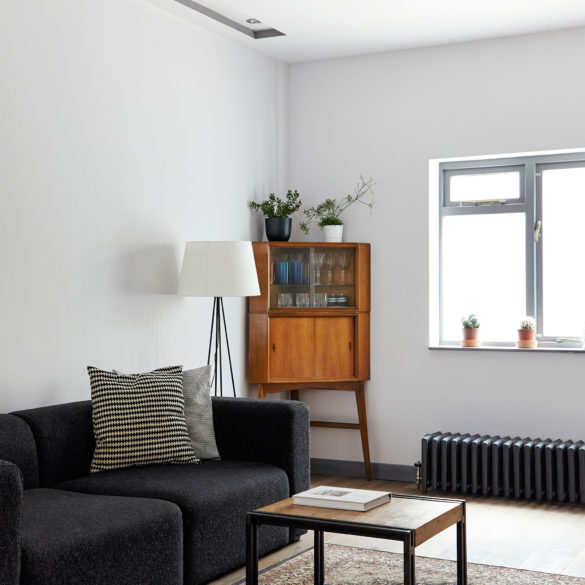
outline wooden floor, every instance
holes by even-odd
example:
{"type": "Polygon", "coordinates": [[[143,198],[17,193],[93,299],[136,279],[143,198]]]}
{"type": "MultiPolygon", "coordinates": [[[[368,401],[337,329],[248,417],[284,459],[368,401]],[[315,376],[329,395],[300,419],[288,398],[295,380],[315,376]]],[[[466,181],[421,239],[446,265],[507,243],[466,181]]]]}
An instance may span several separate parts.
{"type": "MultiPolygon", "coordinates": [[[[467,537],[469,562],[524,569],[572,576],[585,577],[585,506],[551,505],[526,501],[471,497],[467,499],[467,537]]],[[[311,485],[333,485],[420,495],[415,484],[325,476],[315,476],[311,485]]],[[[455,560],[455,527],[452,527],[416,548],[416,555],[455,560]]],[[[326,542],[402,553],[402,543],[370,538],[331,534],[325,534],[326,542]]],[[[260,560],[260,569],[268,566],[312,546],[312,533],[307,533],[299,541],[260,560]]],[[[213,582],[213,585],[232,585],[246,576],[244,567],[213,582]]],[[[454,497],[449,493],[434,492],[430,495],[454,497]]]]}

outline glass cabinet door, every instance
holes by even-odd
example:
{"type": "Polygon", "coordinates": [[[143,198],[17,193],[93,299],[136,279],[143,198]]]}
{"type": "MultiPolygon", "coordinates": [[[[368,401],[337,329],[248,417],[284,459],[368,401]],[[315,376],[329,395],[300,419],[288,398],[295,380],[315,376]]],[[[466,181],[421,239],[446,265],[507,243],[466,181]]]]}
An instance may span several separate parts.
{"type": "Polygon", "coordinates": [[[332,308],[355,307],[355,248],[351,247],[270,247],[270,309],[287,308],[332,308]]]}

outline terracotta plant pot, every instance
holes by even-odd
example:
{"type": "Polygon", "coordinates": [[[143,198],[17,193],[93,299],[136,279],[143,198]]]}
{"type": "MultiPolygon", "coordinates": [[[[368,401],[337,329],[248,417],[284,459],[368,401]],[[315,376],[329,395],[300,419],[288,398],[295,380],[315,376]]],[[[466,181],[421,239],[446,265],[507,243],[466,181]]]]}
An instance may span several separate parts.
{"type": "Polygon", "coordinates": [[[537,342],[535,338],[535,329],[518,329],[518,340],[515,345],[519,348],[533,348],[537,347],[537,342]]]}
{"type": "Polygon", "coordinates": [[[479,328],[462,328],[463,335],[463,339],[461,341],[461,347],[478,347],[481,345],[481,341],[478,339],[479,335],[479,328]]]}

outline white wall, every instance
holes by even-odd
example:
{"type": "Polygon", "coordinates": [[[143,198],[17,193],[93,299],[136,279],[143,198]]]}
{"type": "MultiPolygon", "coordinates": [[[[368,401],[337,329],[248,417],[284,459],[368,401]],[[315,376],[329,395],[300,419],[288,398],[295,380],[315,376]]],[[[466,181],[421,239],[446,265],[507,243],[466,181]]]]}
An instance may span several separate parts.
{"type": "MultiPolygon", "coordinates": [[[[206,363],[211,300],[179,297],[175,293],[185,240],[235,240],[260,238],[261,222],[249,214],[245,201],[285,187],[286,135],[286,68],[152,6],[142,0],[56,0],[52,2],[14,2],[4,5],[0,22],[0,411],[89,398],[87,364],[136,372],[175,362],[190,367],[206,363]]],[[[226,299],[238,391],[244,393],[246,356],[245,299],[226,299]]]]}
{"type": "MultiPolygon", "coordinates": [[[[360,208],[347,213],[344,240],[372,242],[372,281],[371,382],[366,386],[372,461],[411,465],[420,455],[420,437],[427,432],[443,430],[543,437],[585,439],[582,405],[584,388],[585,356],[573,354],[505,353],[428,350],[428,159],[437,158],[585,147],[585,78],[580,72],[585,46],[585,28],[570,31],[447,46],[292,66],[289,73],[290,182],[310,205],[327,196],[348,193],[360,173],[377,179],[377,204],[371,217],[360,208]]],[[[361,460],[359,436],[353,431],[313,429],[311,449],[313,457],[361,460]]],[[[353,421],[356,411],[353,398],[343,393],[314,392],[309,400],[314,417],[353,421]]]]}

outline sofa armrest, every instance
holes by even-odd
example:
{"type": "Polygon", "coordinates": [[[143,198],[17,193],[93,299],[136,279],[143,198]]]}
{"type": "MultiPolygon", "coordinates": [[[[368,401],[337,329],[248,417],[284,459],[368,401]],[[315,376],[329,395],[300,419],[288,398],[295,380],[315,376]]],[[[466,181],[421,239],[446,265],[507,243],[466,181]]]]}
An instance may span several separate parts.
{"type": "Polygon", "coordinates": [[[219,452],[222,459],[241,460],[270,463],[283,469],[288,475],[290,490],[290,495],[308,489],[310,484],[309,431],[309,411],[305,404],[297,401],[265,400],[246,398],[226,398],[212,397],[215,434],[219,452]]]}
{"type": "Polygon", "coordinates": [[[19,467],[7,461],[0,459],[0,584],[5,585],[19,585],[20,574],[21,534],[23,495],[23,483],[22,474],[19,467]]]}

